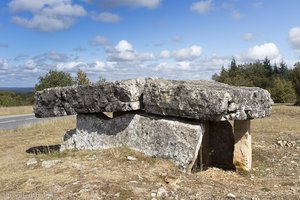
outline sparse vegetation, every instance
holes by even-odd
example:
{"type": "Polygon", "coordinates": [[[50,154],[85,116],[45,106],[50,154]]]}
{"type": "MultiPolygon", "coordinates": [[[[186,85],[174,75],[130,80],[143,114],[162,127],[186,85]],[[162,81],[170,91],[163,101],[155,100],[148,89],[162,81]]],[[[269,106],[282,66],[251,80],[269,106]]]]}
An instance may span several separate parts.
{"type": "Polygon", "coordinates": [[[18,93],[10,91],[0,91],[0,107],[3,106],[3,107],[16,106],[21,106],[32,105],[33,103],[33,93],[18,93]]]}
{"type": "Polygon", "coordinates": [[[77,77],[75,79],[75,83],[78,85],[86,85],[91,84],[91,82],[88,78],[87,75],[83,70],[79,69],[77,72],[77,77]]]}
{"type": "Polygon", "coordinates": [[[7,107],[1,107],[0,105],[0,116],[8,115],[12,115],[27,114],[31,114],[33,113],[33,109],[32,106],[23,106],[7,107]]]}
{"type": "Polygon", "coordinates": [[[298,199],[299,195],[300,153],[300,108],[289,105],[274,105],[272,117],[252,121],[253,153],[253,171],[244,174],[212,168],[205,171],[190,175],[182,174],[173,163],[160,159],[147,157],[142,154],[126,148],[118,148],[94,151],[69,151],[61,153],[35,155],[25,153],[26,149],[33,146],[58,144],[62,142],[64,132],[75,127],[75,118],[71,117],[56,119],[40,124],[30,125],[16,130],[0,131],[0,197],[6,194],[27,193],[51,194],[57,199],[152,199],[151,194],[157,195],[160,187],[167,191],[167,196],[162,196],[156,199],[226,199],[228,193],[234,194],[237,199],[298,199]],[[42,168],[42,162],[46,160],[59,160],[62,161],[50,168],[42,168]],[[277,144],[277,140],[296,141],[296,146],[284,147],[277,144]],[[32,166],[26,166],[26,162],[31,158],[37,159],[37,164],[32,166]],[[127,156],[134,156],[138,161],[127,161],[127,156]]]}

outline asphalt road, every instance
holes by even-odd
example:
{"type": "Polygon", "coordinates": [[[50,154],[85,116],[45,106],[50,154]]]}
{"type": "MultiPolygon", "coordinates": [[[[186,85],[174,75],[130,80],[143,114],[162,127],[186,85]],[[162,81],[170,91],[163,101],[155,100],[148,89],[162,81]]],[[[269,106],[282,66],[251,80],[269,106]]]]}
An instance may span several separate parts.
{"type": "Polygon", "coordinates": [[[0,116],[0,130],[9,129],[14,129],[22,126],[27,124],[36,123],[45,120],[45,118],[37,118],[33,115],[35,114],[26,114],[24,115],[16,115],[4,116],[0,116]]]}

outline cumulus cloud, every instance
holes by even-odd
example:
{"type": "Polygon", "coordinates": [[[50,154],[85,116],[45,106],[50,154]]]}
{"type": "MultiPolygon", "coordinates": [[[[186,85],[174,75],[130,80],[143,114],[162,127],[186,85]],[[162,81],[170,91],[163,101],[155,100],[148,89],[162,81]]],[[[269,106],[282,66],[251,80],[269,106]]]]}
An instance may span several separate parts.
{"type": "Polygon", "coordinates": [[[91,40],[90,39],[90,44],[93,46],[104,46],[109,44],[109,42],[107,38],[103,36],[99,35],[97,36],[91,40]]]}
{"type": "Polygon", "coordinates": [[[30,12],[32,16],[31,18],[28,18],[21,16],[16,15],[12,17],[13,22],[24,27],[37,29],[46,32],[57,31],[69,28],[73,23],[76,17],[81,17],[87,15],[86,10],[81,6],[77,4],[72,4],[72,0],[42,0],[38,1],[18,0],[12,0],[8,5],[11,12],[15,13],[26,12],[30,12]]]}
{"type": "Polygon", "coordinates": [[[141,53],[136,51],[130,43],[126,40],[122,40],[118,42],[118,43],[115,47],[109,46],[107,47],[106,52],[106,56],[108,61],[119,62],[138,62],[150,60],[152,60],[156,57],[151,53],[141,53]]]}
{"type": "Polygon", "coordinates": [[[165,72],[176,70],[181,70],[185,71],[186,70],[190,70],[191,68],[191,62],[186,61],[182,61],[180,62],[170,63],[166,62],[160,63],[156,65],[153,69],[155,71],[167,71],[165,72]]]}
{"type": "Polygon", "coordinates": [[[161,0],[90,0],[96,2],[105,7],[117,7],[121,6],[136,7],[144,7],[152,9],[158,7],[160,4],[161,0]]]}
{"type": "Polygon", "coordinates": [[[278,47],[273,43],[265,43],[261,45],[252,46],[254,47],[249,48],[245,55],[242,56],[243,59],[251,61],[258,60],[262,60],[266,57],[267,57],[271,60],[277,60],[281,59],[281,55],[280,55],[278,47]]]}
{"type": "Polygon", "coordinates": [[[292,28],[289,30],[288,37],[290,43],[292,47],[296,52],[300,53],[300,27],[295,27],[293,28],[292,28]]]}
{"type": "Polygon", "coordinates": [[[204,15],[210,12],[213,8],[213,1],[211,0],[202,0],[204,1],[199,1],[192,4],[190,8],[191,10],[196,12],[201,15],[204,15]]]}
{"type": "Polygon", "coordinates": [[[243,40],[247,41],[251,41],[255,39],[255,34],[251,33],[245,33],[242,37],[243,40]]]}
{"type": "Polygon", "coordinates": [[[92,19],[96,21],[108,23],[119,23],[122,19],[121,17],[115,14],[108,12],[103,12],[99,14],[93,13],[91,15],[92,19]]]}
{"type": "Polygon", "coordinates": [[[193,60],[200,57],[202,53],[202,47],[197,45],[193,45],[193,46],[186,48],[181,49],[173,51],[165,50],[160,53],[160,58],[166,59],[171,58],[173,58],[178,61],[193,60]]]}

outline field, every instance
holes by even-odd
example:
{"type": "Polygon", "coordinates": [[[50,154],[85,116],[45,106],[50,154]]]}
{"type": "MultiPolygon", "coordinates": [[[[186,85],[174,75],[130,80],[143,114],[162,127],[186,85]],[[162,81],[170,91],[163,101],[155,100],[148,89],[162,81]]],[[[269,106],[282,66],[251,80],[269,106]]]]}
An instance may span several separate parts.
{"type": "Polygon", "coordinates": [[[53,145],[61,143],[65,131],[75,127],[75,117],[70,117],[28,126],[16,130],[6,131],[0,131],[0,199],[113,199],[183,199],[187,200],[194,199],[200,200],[209,199],[243,199],[247,200],[282,199],[286,200],[299,199],[300,193],[300,108],[286,105],[274,105],[272,117],[252,121],[253,150],[253,171],[246,173],[240,173],[212,168],[205,171],[187,175],[182,173],[169,161],[154,158],[150,158],[126,148],[118,148],[99,151],[70,151],[62,153],[42,154],[38,155],[25,153],[28,148],[41,145],[53,145]],[[132,156],[138,160],[129,160],[127,156],[132,156]],[[38,163],[29,163],[33,157],[38,163]],[[52,166],[46,164],[55,159],[52,166]]]}
{"type": "Polygon", "coordinates": [[[32,106],[23,106],[7,107],[1,107],[0,105],[0,116],[9,115],[27,114],[29,114],[33,113],[33,109],[32,106]]]}

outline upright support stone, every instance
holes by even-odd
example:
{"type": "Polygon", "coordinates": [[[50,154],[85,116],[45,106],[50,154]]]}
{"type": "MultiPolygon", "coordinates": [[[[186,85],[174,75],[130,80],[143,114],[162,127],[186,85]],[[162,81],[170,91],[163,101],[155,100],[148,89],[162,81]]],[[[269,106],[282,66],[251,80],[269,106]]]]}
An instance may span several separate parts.
{"type": "Polygon", "coordinates": [[[234,141],[235,139],[234,151],[233,162],[236,167],[237,170],[244,171],[249,171],[251,170],[252,160],[252,154],[250,126],[250,120],[235,120],[234,123],[234,141]]]}
{"type": "Polygon", "coordinates": [[[118,113],[118,116],[111,118],[101,113],[97,114],[81,114],[77,115],[77,128],[75,133],[69,133],[65,136],[65,140],[61,147],[61,151],[68,149],[86,150],[87,149],[91,150],[111,148],[121,146],[126,146],[132,149],[142,152],[147,155],[171,160],[184,171],[190,173],[196,159],[201,145],[203,133],[205,132],[205,125],[196,121],[179,118],[158,116],[149,114],[140,111],[138,112],[130,112],[118,113]]]}

